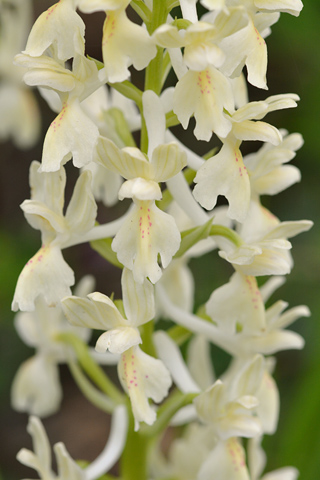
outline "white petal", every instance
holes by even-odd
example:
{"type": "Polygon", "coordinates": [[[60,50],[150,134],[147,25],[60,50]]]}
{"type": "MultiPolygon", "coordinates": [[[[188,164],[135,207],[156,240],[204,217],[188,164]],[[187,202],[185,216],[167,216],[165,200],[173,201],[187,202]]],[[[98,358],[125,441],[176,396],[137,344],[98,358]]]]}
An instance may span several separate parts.
{"type": "Polygon", "coordinates": [[[255,0],[255,4],[259,9],[274,10],[282,12],[286,12],[291,14],[295,16],[298,16],[303,7],[301,0],[255,0]]]}
{"type": "Polygon", "coordinates": [[[119,261],[125,266],[133,271],[135,281],[142,283],[147,276],[153,283],[157,282],[161,276],[161,269],[158,263],[158,255],[160,254],[162,264],[165,269],[180,246],[180,234],[173,218],[169,215],[161,211],[155,206],[154,202],[142,201],[137,203],[134,210],[131,215],[127,218],[117,234],[112,243],[112,248],[117,254],[119,261]]]}
{"type": "Polygon", "coordinates": [[[94,147],[99,134],[97,126],[86,116],[81,107],[78,100],[74,99],[69,104],[65,103],[61,112],[51,124],[47,132],[44,143],[43,150],[41,171],[49,172],[58,170],[60,166],[73,156],[73,162],[76,167],[82,167],[92,161],[94,147]],[[72,135],[69,134],[72,130],[72,135]]]}
{"type": "Polygon", "coordinates": [[[251,337],[250,340],[248,338],[247,347],[252,351],[261,353],[265,355],[268,355],[276,353],[279,351],[294,349],[303,349],[305,342],[304,340],[298,333],[286,330],[276,330],[268,333],[262,336],[258,337],[251,337]]]}
{"type": "Polygon", "coordinates": [[[124,405],[120,405],[115,408],[112,417],[111,424],[111,428],[107,444],[101,453],[85,470],[86,480],[94,480],[106,473],[110,470],[119,458],[125,445],[128,427],[128,418],[126,409],[124,405]]]}
{"type": "Polygon", "coordinates": [[[245,120],[238,123],[233,123],[233,134],[240,140],[246,140],[270,142],[274,145],[278,145],[282,142],[282,137],[278,129],[269,124],[265,122],[245,120]]]}
{"type": "Polygon", "coordinates": [[[156,418],[156,413],[149,404],[148,398],[152,399],[156,402],[160,402],[167,394],[172,382],[169,372],[161,361],[146,354],[137,346],[132,348],[123,354],[121,360],[118,365],[118,372],[120,381],[124,389],[129,395],[135,420],[135,431],[139,430],[139,422],[143,421],[151,426],[156,418]]]}
{"type": "Polygon", "coordinates": [[[64,298],[61,303],[63,310],[68,320],[72,325],[104,330],[113,328],[117,326],[124,325],[125,321],[112,301],[104,295],[97,293],[89,294],[89,298],[69,297],[64,298]]]}
{"type": "Polygon", "coordinates": [[[254,183],[254,190],[260,195],[275,195],[301,180],[301,175],[300,171],[297,167],[290,165],[285,165],[280,167],[276,168],[271,172],[257,179],[254,183]]]}
{"type": "Polygon", "coordinates": [[[126,80],[130,74],[128,66],[132,65],[138,70],[145,68],[149,63],[151,59],[155,57],[157,51],[152,39],[149,36],[146,29],[130,21],[127,17],[124,9],[120,9],[113,12],[109,11],[103,28],[103,37],[102,46],[103,58],[107,75],[107,80],[112,83],[126,80]]]}
{"type": "Polygon", "coordinates": [[[239,441],[235,438],[229,438],[226,442],[220,441],[209,456],[200,469],[196,480],[212,480],[213,476],[220,480],[249,480],[249,474],[246,465],[245,456],[245,452],[239,441]]]}
{"type": "Polygon", "coordinates": [[[215,379],[211,357],[210,350],[210,344],[206,337],[202,335],[195,335],[191,340],[188,347],[188,361],[187,363],[191,374],[197,381],[202,390],[204,390],[214,383],[215,379]]]}
{"type": "Polygon", "coordinates": [[[157,146],[163,144],[165,139],[166,122],[165,118],[165,114],[162,103],[159,97],[151,90],[146,90],[142,96],[143,112],[146,124],[148,135],[148,157],[151,158],[154,150],[157,146]]]}
{"type": "Polygon", "coordinates": [[[182,12],[183,18],[192,22],[192,23],[197,22],[198,19],[196,7],[196,0],[180,0],[180,4],[182,12]]]}
{"type": "Polygon", "coordinates": [[[146,180],[143,178],[138,177],[127,181],[122,184],[119,190],[118,196],[121,201],[125,198],[131,198],[137,201],[160,200],[162,196],[161,190],[157,182],[150,180],[146,180]]]}
{"type": "Polygon", "coordinates": [[[159,357],[169,370],[176,385],[182,393],[196,393],[200,392],[200,389],[196,382],[192,378],[184,361],[181,353],[178,347],[172,339],[163,331],[157,331],[154,335],[154,343],[159,357]]]}
{"type": "Polygon", "coordinates": [[[17,459],[23,464],[37,470],[41,478],[47,478],[50,480],[54,478],[51,468],[51,457],[50,444],[42,423],[38,417],[31,416],[28,423],[27,430],[32,437],[34,453],[29,450],[23,449],[18,452],[17,459]]]}
{"type": "Polygon", "coordinates": [[[84,34],[85,26],[83,21],[73,8],[70,1],[63,1],[55,4],[46,11],[42,13],[35,23],[29,36],[25,52],[35,57],[41,55],[50,45],[54,44],[57,48],[58,57],[62,60],[67,60],[74,56],[76,52],[83,53],[84,34]]]}
{"type": "Polygon", "coordinates": [[[163,145],[159,145],[154,148],[151,161],[152,169],[152,177],[155,181],[160,182],[166,181],[179,173],[187,164],[187,158],[186,153],[175,143],[173,142],[168,144],[163,145]]]}
{"type": "Polygon", "coordinates": [[[97,207],[91,189],[91,173],[88,171],[84,171],[77,180],[73,193],[66,212],[65,219],[72,234],[77,235],[82,234],[93,228],[96,219],[97,211],[97,207]]]}
{"type": "Polygon", "coordinates": [[[17,372],[13,382],[11,394],[11,400],[13,408],[19,411],[39,416],[47,416],[56,412],[59,408],[62,396],[62,390],[60,384],[57,365],[44,356],[38,355],[29,359],[22,364],[17,372]]]}
{"type": "Polygon", "coordinates": [[[266,372],[264,374],[263,380],[259,389],[256,394],[259,401],[259,404],[256,411],[259,418],[262,424],[263,432],[271,435],[274,434],[277,428],[279,414],[280,404],[279,394],[276,383],[272,377],[266,372]]]}
{"type": "Polygon", "coordinates": [[[142,341],[138,329],[130,327],[121,327],[112,329],[102,334],[98,339],[95,348],[97,352],[102,353],[106,352],[108,350],[114,354],[120,354],[126,351],[133,346],[140,344],[142,341]]]}
{"type": "Polygon", "coordinates": [[[283,467],[283,468],[275,470],[271,472],[264,475],[261,479],[262,480],[297,480],[297,479],[299,475],[299,471],[294,467],[283,467]]]}
{"type": "Polygon", "coordinates": [[[224,107],[228,111],[233,111],[233,98],[231,86],[226,78],[222,73],[212,67],[200,72],[189,71],[180,79],[175,88],[173,109],[182,125],[186,130],[189,120],[193,112],[196,120],[196,127],[194,133],[198,140],[202,140],[209,141],[213,131],[219,136],[225,138],[231,129],[231,123],[223,114],[224,107]]]}
{"type": "Polygon", "coordinates": [[[58,215],[62,215],[62,211],[64,203],[64,194],[66,182],[66,175],[65,170],[62,166],[58,172],[40,173],[39,169],[41,165],[38,161],[33,161],[30,167],[29,180],[31,191],[31,199],[44,203],[50,209],[58,215]]]}
{"type": "Polygon", "coordinates": [[[122,288],[124,309],[131,326],[137,327],[149,321],[154,318],[155,314],[154,291],[154,287],[147,279],[141,284],[134,281],[133,275],[131,270],[124,268],[122,273],[121,284],[122,288]]]}
{"type": "Polygon", "coordinates": [[[223,195],[229,200],[229,205],[228,216],[241,222],[245,220],[249,208],[250,196],[250,183],[247,171],[244,165],[241,153],[238,148],[233,148],[229,143],[225,143],[219,153],[208,159],[198,171],[194,181],[197,184],[194,189],[193,193],[197,201],[206,209],[211,210],[216,204],[218,195],[223,195]]]}
{"type": "Polygon", "coordinates": [[[42,294],[48,305],[54,306],[64,297],[71,294],[70,286],[74,285],[74,273],[64,260],[61,251],[58,247],[42,246],[40,250],[33,256],[25,266],[20,275],[17,284],[11,308],[15,311],[19,309],[25,311],[31,311],[35,308],[34,303],[37,297],[42,294]]]}
{"type": "Polygon", "coordinates": [[[134,179],[137,177],[141,177],[147,179],[151,179],[151,165],[139,149],[131,147],[120,149],[109,139],[100,136],[97,143],[95,161],[109,170],[122,176],[127,179],[134,179]]]}
{"type": "Polygon", "coordinates": [[[222,330],[231,334],[236,333],[236,327],[240,325],[244,332],[254,332],[263,330],[265,326],[264,304],[262,300],[256,279],[251,276],[246,276],[235,272],[228,283],[219,288],[214,291],[206,305],[206,309],[207,313],[222,330]]]}
{"type": "Polygon", "coordinates": [[[70,456],[66,449],[64,443],[60,442],[54,445],[54,450],[56,458],[59,478],[61,480],[85,480],[86,476],[84,470],[80,468],[74,460],[70,456]]]}

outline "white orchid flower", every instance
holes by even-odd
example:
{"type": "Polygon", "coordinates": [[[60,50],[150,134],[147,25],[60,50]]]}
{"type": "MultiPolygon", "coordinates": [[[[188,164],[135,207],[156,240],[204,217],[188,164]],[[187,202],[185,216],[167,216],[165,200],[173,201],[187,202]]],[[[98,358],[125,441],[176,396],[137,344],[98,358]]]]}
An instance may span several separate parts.
{"type": "Polygon", "coordinates": [[[293,265],[293,261],[289,251],[293,245],[286,239],[293,237],[302,232],[307,231],[312,227],[313,222],[307,220],[282,222],[257,202],[251,201],[249,211],[246,220],[239,229],[239,233],[244,243],[238,247],[220,238],[216,240],[222,248],[219,253],[221,257],[233,264],[236,269],[247,275],[259,276],[262,275],[281,275],[290,273],[291,269],[293,265]]]}
{"type": "Polygon", "coordinates": [[[110,140],[100,136],[97,146],[97,154],[95,161],[113,172],[121,174],[127,181],[123,183],[119,191],[119,199],[132,198],[134,202],[134,208],[131,214],[125,221],[113,241],[112,248],[117,254],[119,261],[126,267],[132,270],[136,281],[142,283],[147,276],[154,284],[161,278],[162,270],[158,263],[158,255],[160,254],[162,266],[166,268],[179,247],[181,236],[173,217],[157,208],[154,201],[161,199],[162,195],[158,182],[163,182],[178,174],[186,164],[186,155],[175,142],[164,144],[165,128],[164,112],[159,98],[152,91],[148,91],[143,94],[144,110],[149,136],[148,160],[144,154],[137,148],[127,147],[120,149],[110,140]]]}
{"type": "Polygon", "coordinates": [[[153,34],[157,44],[165,48],[179,48],[184,47],[184,61],[187,67],[194,71],[203,71],[209,66],[220,67],[225,59],[224,54],[220,48],[215,43],[218,33],[214,25],[204,22],[198,22],[190,25],[186,30],[178,30],[176,26],[165,24],[161,25],[153,34]]]}
{"type": "Polygon", "coordinates": [[[136,70],[143,70],[156,55],[157,51],[156,46],[145,28],[132,22],[127,16],[125,10],[129,3],[129,0],[96,0],[92,1],[84,0],[80,0],[78,3],[81,10],[87,13],[103,10],[106,14],[106,19],[103,27],[102,50],[103,59],[105,67],[105,72],[107,81],[112,83],[121,82],[129,78],[130,74],[128,67],[133,65],[136,70]]]}
{"type": "MultiPolygon", "coordinates": [[[[81,103],[82,109],[97,126],[101,135],[113,141],[119,148],[123,148],[125,144],[119,133],[119,126],[116,126],[111,112],[120,111],[130,131],[137,131],[141,126],[141,119],[136,106],[133,101],[128,99],[112,88],[108,89],[104,84],[81,103]]],[[[107,206],[112,206],[118,201],[118,194],[122,181],[120,174],[111,171],[106,169],[96,162],[93,161],[83,168],[90,170],[92,174],[92,189],[94,196],[97,201],[101,201],[107,206]]]]}
{"type": "Polygon", "coordinates": [[[31,165],[30,172],[31,200],[25,200],[21,206],[28,221],[32,227],[41,231],[42,245],[39,251],[28,262],[23,269],[18,280],[12,304],[12,310],[32,311],[35,307],[35,301],[39,295],[43,296],[48,305],[54,306],[65,296],[71,293],[70,288],[74,283],[74,275],[72,270],[63,259],[61,249],[71,240],[77,239],[94,227],[97,209],[95,201],[91,192],[91,177],[90,172],[83,172],[78,179],[65,214],[63,213],[64,199],[64,191],[66,180],[65,170],[62,166],[59,171],[51,173],[39,173],[39,162],[34,161],[31,165]]]}
{"type": "Polygon", "coordinates": [[[168,370],[162,361],[146,354],[136,345],[127,350],[122,354],[121,359],[118,365],[118,371],[119,379],[124,389],[129,396],[135,421],[135,431],[139,430],[139,422],[143,421],[149,425],[152,425],[156,419],[156,412],[153,407],[149,404],[148,399],[149,398],[158,403],[162,401],[167,395],[172,382],[170,374],[168,370]]]}
{"type": "Polygon", "coordinates": [[[227,332],[233,336],[239,327],[244,333],[253,332],[261,332],[265,330],[265,314],[264,303],[255,277],[243,274],[240,272],[235,272],[228,283],[213,291],[206,305],[206,312],[218,327],[223,331],[227,332]]]}
{"type": "Polygon", "coordinates": [[[70,456],[62,442],[55,444],[53,448],[56,458],[58,474],[56,475],[53,471],[51,465],[51,452],[49,440],[41,421],[35,416],[30,416],[27,430],[32,437],[34,452],[23,448],[18,452],[17,457],[19,462],[37,471],[40,480],[94,480],[110,470],[122,453],[125,443],[128,425],[127,413],[125,407],[121,405],[115,408],[112,418],[111,425],[111,429],[108,441],[103,451],[86,469],[82,469],[70,456]]]}
{"type": "Polygon", "coordinates": [[[231,381],[225,382],[218,380],[204,392],[194,399],[194,402],[198,416],[205,423],[211,424],[215,427],[217,435],[224,440],[238,436],[251,438],[255,436],[261,432],[261,425],[259,419],[251,413],[259,406],[256,394],[261,384],[264,370],[265,369],[264,360],[261,355],[257,355],[246,362],[236,373],[231,381]]]}
{"type": "Polygon", "coordinates": [[[0,74],[1,78],[0,87],[0,141],[2,142],[10,139],[18,148],[23,149],[29,148],[33,146],[39,138],[41,127],[41,122],[39,109],[35,98],[31,89],[25,87],[21,82],[23,74],[22,70],[13,64],[12,60],[25,44],[28,29],[30,29],[32,18],[32,6],[30,1],[1,3],[0,59],[0,74]]]}
{"type": "Polygon", "coordinates": [[[158,446],[151,451],[151,460],[150,465],[152,476],[151,478],[174,478],[188,480],[193,480],[197,479],[197,474],[201,466],[217,443],[217,440],[210,426],[200,424],[195,422],[189,424],[184,428],[181,436],[173,439],[168,455],[164,455],[158,446]]]}
{"type": "Polygon", "coordinates": [[[301,175],[299,169],[292,165],[285,165],[295,156],[295,152],[303,145],[303,140],[301,135],[297,133],[286,136],[286,132],[284,132],[284,137],[282,142],[277,147],[267,143],[263,145],[258,152],[245,156],[244,161],[249,173],[251,189],[251,194],[253,198],[259,195],[275,195],[297,182],[301,180],[301,175]]]}
{"type": "Polygon", "coordinates": [[[171,382],[171,377],[161,360],[156,359],[142,352],[137,345],[142,342],[138,327],[151,320],[155,314],[153,290],[153,285],[146,279],[143,284],[135,282],[131,271],[124,268],[122,276],[123,306],[127,319],[125,319],[112,301],[106,296],[99,293],[90,294],[87,299],[75,297],[67,297],[61,302],[64,312],[69,321],[74,325],[98,329],[109,329],[99,337],[96,346],[96,350],[102,353],[108,350],[112,353],[122,354],[118,367],[119,378],[124,389],[129,395],[135,420],[135,430],[139,429],[139,422],[143,421],[150,425],[156,420],[156,413],[147,401],[151,398],[158,403],[167,395],[171,382]]]}
{"type": "Polygon", "coordinates": [[[60,0],[39,16],[30,33],[24,53],[36,57],[41,56],[52,45],[57,56],[60,60],[65,61],[83,52],[85,24],[80,16],[76,12],[74,0],[60,0]]]}
{"type": "MultiPolygon", "coordinates": [[[[35,301],[35,312],[19,312],[15,318],[15,328],[22,339],[27,345],[36,349],[36,355],[22,363],[13,381],[11,395],[13,408],[19,411],[25,411],[31,414],[43,417],[52,414],[58,410],[62,396],[62,392],[59,379],[58,364],[67,362],[70,351],[68,347],[59,342],[55,338],[59,333],[72,332],[84,341],[88,340],[90,333],[87,328],[73,328],[66,320],[60,306],[49,307],[45,302],[42,296],[35,301]]],[[[75,289],[78,294],[85,295],[92,289],[93,279],[85,276],[75,289]]]]}
{"type": "Polygon", "coordinates": [[[197,476],[197,480],[211,480],[213,475],[222,480],[250,480],[249,473],[246,464],[245,451],[239,439],[232,437],[224,441],[219,441],[216,447],[211,452],[201,467],[197,476]]]}
{"type": "Polygon", "coordinates": [[[231,129],[221,148],[220,152],[209,159],[200,167],[194,180],[196,184],[193,193],[197,201],[205,208],[211,210],[216,204],[218,195],[223,195],[228,199],[229,205],[228,216],[240,222],[244,221],[248,213],[251,195],[250,178],[240,150],[242,140],[257,140],[267,142],[277,146],[281,143],[282,137],[279,130],[267,123],[260,121],[266,114],[275,110],[295,107],[299,96],[293,95],[280,95],[269,97],[264,101],[248,103],[229,116],[232,125],[231,129]]]}
{"type": "Polygon", "coordinates": [[[92,159],[94,147],[99,134],[98,128],[82,108],[81,102],[103,84],[98,75],[98,70],[95,63],[87,58],[82,54],[77,54],[73,60],[72,71],[64,67],[64,63],[44,55],[35,58],[25,54],[15,56],[16,63],[28,69],[23,79],[27,85],[38,86],[55,91],[59,98],[55,97],[55,107],[58,107],[59,114],[50,125],[45,138],[43,149],[41,170],[47,172],[56,171],[73,156],[74,166],[81,167],[89,163],[92,159]],[[69,135],[71,130],[74,135],[69,135]]]}
{"type": "MultiPolygon", "coordinates": [[[[246,7],[252,12],[256,13],[257,11],[280,12],[289,13],[295,16],[298,16],[303,7],[301,0],[246,0],[246,7]]],[[[201,2],[204,6],[210,10],[217,10],[226,9],[228,12],[227,6],[230,5],[230,6],[234,5],[234,0],[201,0],[201,2]]]]}
{"type": "Polygon", "coordinates": [[[231,86],[227,78],[218,70],[212,66],[208,66],[207,68],[199,72],[198,71],[188,70],[179,80],[175,87],[173,109],[184,129],[188,127],[190,117],[194,114],[196,125],[194,132],[195,136],[199,140],[209,141],[213,131],[219,136],[225,138],[231,130],[231,122],[223,113],[224,109],[230,111],[234,111],[234,101],[231,86]]]}
{"type": "Polygon", "coordinates": [[[96,345],[96,350],[101,353],[108,350],[112,353],[120,354],[135,345],[141,343],[141,339],[138,327],[150,321],[155,314],[153,286],[147,279],[141,284],[135,282],[131,270],[124,269],[122,275],[121,283],[122,287],[124,311],[127,318],[124,318],[112,300],[108,297],[98,292],[93,293],[88,295],[88,298],[73,297],[67,297],[62,300],[62,307],[67,318],[72,325],[85,327],[107,331],[100,336],[96,345]]]}
{"type": "MultiPolygon", "coordinates": [[[[279,351],[290,349],[301,349],[304,345],[304,340],[299,334],[285,329],[298,318],[310,316],[310,310],[305,306],[297,306],[283,313],[288,304],[284,302],[278,302],[267,310],[265,316],[266,327],[265,331],[258,331],[255,333],[246,333],[239,331],[232,335],[222,330],[216,325],[180,308],[172,302],[161,285],[157,285],[157,294],[158,300],[162,302],[162,307],[166,317],[171,319],[176,323],[195,333],[204,335],[209,341],[223,349],[231,355],[245,359],[258,353],[266,355],[274,354],[279,351]]],[[[198,391],[193,382],[190,391],[198,391]]],[[[163,360],[160,347],[157,353],[163,360]]],[[[166,342],[167,354],[169,352],[167,343],[166,342]]]]}

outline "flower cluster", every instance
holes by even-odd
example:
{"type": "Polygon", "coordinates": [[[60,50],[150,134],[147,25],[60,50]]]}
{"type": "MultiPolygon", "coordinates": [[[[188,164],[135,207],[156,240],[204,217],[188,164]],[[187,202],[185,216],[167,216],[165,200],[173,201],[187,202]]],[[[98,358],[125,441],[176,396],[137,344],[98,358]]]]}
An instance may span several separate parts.
{"type": "Polygon", "coordinates": [[[30,31],[25,50],[15,57],[15,64],[25,69],[24,83],[39,89],[55,116],[45,136],[41,162],[33,161],[30,170],[31,198],[20,205],[30,226],[41,231],[42,246],[20,273],[11,308],[17,312],[16,325],[21,338],[36,349],[36,355],[20,367],[12,387],[12,406],[37,416],[49,415],[58,409],[62,393],[57,372],[57,363],[67,362],[76,382],[90,401],[112,415],[114,427],[103,455],[83,470],[69,456],[63,444],[55,445],[59,476],[52,473],[48,441],[39,418],[32,416],[28,428],[34,442],[34,453],[22,449],[17,456],[21,462],[36,469],[41,479],[95,480],[109,470],[124,450],[119,479],[231,480],[296,479],[297,471],[290,466],[262,477],[266,459],[261,444],[264,435],[276,432],[279,412],[279,393],[272,375],[276,360],[271,355],[286,349],[302,349],[304,342],[301,336],[285,328],[298,318],[310,315],[307,306],[289,307],[283,300],[266,307],[266,303],[293,267],[290,238],[311,228],[311,221],[281,221],[262,204],[261,195],[275,195],[301,180],[296,166],[288,165],[304,142],[298,133],[291,134],[264,121],[269,112],[296,107],[299,97],[295,94],[277,94],[250,103],[243,68],[251,85],[266,90],[267,50],[265,39],[282,12],[297,16],[302,8],[300,0],[271,1],[263,0],[182,0],[175,2],[160,0],[61,0],[40,15],[30,31]],[[64,259],[61,250],[88,241],[105,259],[122,269],[121,284],[122,300],[92,290],[90,283],[79,285],[73,296],[74,272],[64,259]],[[214,290],[206,302],[194,313],[193,297],[196,286],[187,261],[215,249],[235,269],[228,283],[214,290]],[[86,55],[84,22],[80,13],[105,12],[101,44],[103,62],[86,55]],[[192,116],[195,142],[216,139],[220,146],[202,157],[189,149],[169,130],[178,123],[187,131],[192,116]],[[118,200],[128,199],[132,203],[126,213],[115,221],[97,226],[97,208],[113,205],[118,200]],[[216,379],[210,353],[210,343],[218,346],[232,357],[226,371],[216,379]],[[168,425],[184,425],[182,436],[175,439],[167,459],[160,450],[161,434],[168,425]],[[79,173],[68,207],[64,209],[65,165],[70,159],[79,173]],[[117,365],[119,381],[123,392],[108,378],[99,364],[117,365]],[[131,82],[131,69],[145,70],[144,92],[131,82]],[[257,141],[263,144],[254,154],[242,154],[245,141],[257,141]],[[101,330],[94,352],[88,345],[90,329],[101,330]],[[165,86],[171,69],[177,80],[173,87],[165,86]],[[171,9],[181,7],[182,17],[173,19],[171,9]],[[218,195],[224,197],[226,206],[217,206],[218,195]],[[133,9],[142,21],[132,22],[133,9]],[[260,276],[272,276],[261,285],[260,276]],[[156,323],[161,317],[173,323],[156,323]],[[154,450],[147,456],[149,440],[154,450]],[[185,344],[185,358],[179,347],[185,344]]]}

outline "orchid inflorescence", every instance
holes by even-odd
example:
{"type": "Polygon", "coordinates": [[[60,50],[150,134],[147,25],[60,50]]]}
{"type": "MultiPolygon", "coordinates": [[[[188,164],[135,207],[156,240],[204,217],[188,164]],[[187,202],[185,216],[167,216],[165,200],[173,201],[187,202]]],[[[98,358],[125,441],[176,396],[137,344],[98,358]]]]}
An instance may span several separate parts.
{"type": "MultiPolygon", "coordinates": [[[[11,114],[8,130],[19,145],[29,146],[39,134],[36,120],[32,131],[19,130],[19,107],[26,114],[24,95],[32,95],[27,86],[37,87],[56,116],[45,134],[41,162],[33,161],[30,168],[31,198],[20,205],[29,224],[41,232],[41,246],[20,273],[11,308],[16,311],[15,326],[22,339],[35,349],[35,355],[20,366],[12,385],[12,403],[15,409],[31,414],[28,430],[33,439],[34,451],[21,449],[17,460],[37,471],[41,480],[111,479],[109,471],[120,458],[119,478],[125,480],[281,480],[295,480],[299,472],[290,466],[262,475],[267,463],[261,440],[276,431],[279,413],[279,393],[272,375],[275,364],[273,354],[286,349],[301,349],[305,343],[300,335],[285,328],[298,318],[310,315],[307,306],[290,308],[283,300],[265,306],[274,291],[282,285],[293,265],[290,238],[311,228],[312,221],[281,221],[262,205],[261,195],[275,195],[300,180],[299,168],[288,164],[303,143],[301,135],[274,127],[263,119],[269,112],[295,107],[299,98],[296,94],[280,94],[249,102],[246,81],[256,88],[267,90],[267,46],[265,40],[282,12],[298,16],[303,4],[298,0],[62,0],[41,14],[31,29],[24,51],[16,56],[8,75],[25,81],[26,87],[15,81],[17,114],[11,114]],[[59,410],[62,394],[57,364],[66,362],[81,391],[94,405],[112,415],[111,431],[105,449],[95,461],[83,468],[71,458],[62,442],[54,445],[58,474],[53,473],[48,439],[39,417],[50,415],[59,410]],[[73,292],[75,274],[63,257],[63,249],[88,242],[107,260],[121,269],[122,300],[95,291],[92,277],[82,278],[73,292]],[[206,303],[194,311],[195,280],[187,262],[214,250],[235,269],[229,281],[212,292],[206,303]],[[85,53],[85,23],[80,13],[105,12],[101,62],[85,53]],[[114,205],[118,200],[129,199],[130,207],[118,219],[98,225],[97,210],[114,205]],[[170,128],[180,124],[195,140],[208,142],[208,153],[202,157],[178,139],[170,128]],[[209,345],[214,344],[231,356],[228,368],[216,379],[209,345]],[[79,173],[70,201],[65,209],[66,163],[71,161],[79,173]],[[178,427],[167,456],[161,451],[161,442],[168,426],[178,427]],[[131,82],[131,69],[145,71],[144,91],[131,82]],[[100,365],[117,365],[120,386],[113,383],[100,365]],[[244,155],[242,144],[248,141],[260,141],[258,151],[244,155]],[[101,331],[94,349],[89,345],[91,328],[101,331]],[[221,145],[212,150],[212,137],[221,145]],[[261,284],[259,277],[271,276],[261,284]],[[225,196],[225,204],[217,200],[225,196]]],[[[11,0],[21,23],[30,0],[11,0]]]]}

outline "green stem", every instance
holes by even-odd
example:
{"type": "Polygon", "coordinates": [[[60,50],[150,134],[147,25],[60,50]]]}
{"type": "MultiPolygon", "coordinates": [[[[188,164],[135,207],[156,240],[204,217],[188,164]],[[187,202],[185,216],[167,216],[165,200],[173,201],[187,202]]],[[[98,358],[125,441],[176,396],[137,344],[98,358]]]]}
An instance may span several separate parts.
{"type": "Polygon", "coordinates": [[[124,403],[125,397],[110,380],[102,369],[92,358],[89,353],[87,345],[82,340],[72,333],[60,333],[56,338],[57,340],[65,343],[71,346],[73,349],[82,368],[93,382],[117,404],[124,403]]]}
{"type": "Polygon", "coordinates": [[[68,364],[70,371],[76,383],[81,391],[88,400],[94,405],[98,408],[108,413],[112,413],[114,407],[114,403],[104,394],[99,391],[90,383],[81,370],[76,362],[69,360],[68,364]]]}
{"type": "Polygon", "coordinates": [[[142,348],[145,353],[151,356],[156,357],[157,357],[155,349],[153,342],[152,337],[154,330],[154,321],[149,321],[149,322],[145,324],[140,327],[141,332],[142,344],[142,348]]]}
{"type": "Polygon", "coordinates": [[[190,404],[198,395],[198,393],[192,393],[184,394],[177,390],[175,390],[159,408],[157,414],[157,419],[155,423],[151,426],[142,426],[140,430],[142,435],[148,437],[154,437],[162,432],[167,427],[170,420],[176,413],[179,410],[183,407],[190,404]]]}
{"type": "MultiPolygon", "coordinates": [[[[157,54],[151,61],[146,69],[145,78],[145,90],[152,90],[158,95],[160,95],[162,86],[162,72],[163,52],[163,48],[157,47],[157,54]]],[[[168,12],[165,0],[153,0],[152,20],[148,26],[148,31],[150,35],[161,25],[165,23],[168,12]]],[[[141,143],[140,147],[142,152],[146,153],[148,149],[148,138],[146,126],[144,118],[142,118],[141,139],[141,143]]]]}
{"type": "Polygon", "coordinates": [[[176,114],[172,111],[166,113],[166,126],[167,128],[175,126],[180,124],[180,123],[176,114]]]}
{"type": "Polygon", "coordinates": [[[174,8],[180,5],[180,4],[179,0],[167,0],[167,5],[168,13],[174,8]]]}
{"type": "Polygon", "coordinates": [[[221,236],[227,239],[233,243],[236,247],[240,247],[243,243],[243,241],[239,235],[233,230],[227,227],[220,225],[213,225],[210,230],[210,236],[221,236]]]}
{"type": "Polygon", "coordinates": [[[131,0],[130,5],[140,17],[147,26],[150,22],[151,17],[151,13],[149,9],[146,5],[142,0],[131,0]]]}
{"type": "Polygon", "coordinates": [[[127,440],[124,450],[121,457],[120,465],[121,479],[124,480],[147,480],[148,476],[147,471],[147,459],[149,444],[149,439],[141,434],[138,430],[138,432],[134,432],[134,421],[130,405],[128,409],[129,415],[129,424],[127,440]]]}

